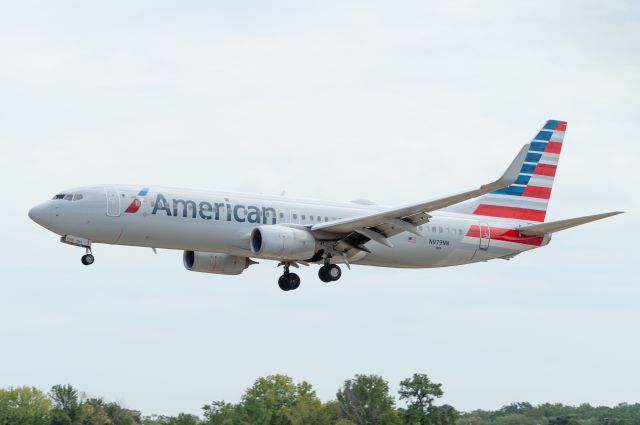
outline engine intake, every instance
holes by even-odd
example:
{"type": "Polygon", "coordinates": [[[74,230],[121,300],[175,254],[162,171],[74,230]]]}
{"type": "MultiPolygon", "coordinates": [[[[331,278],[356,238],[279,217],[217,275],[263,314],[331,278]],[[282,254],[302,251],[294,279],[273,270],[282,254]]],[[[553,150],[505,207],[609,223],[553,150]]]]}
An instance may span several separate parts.
{"type": "Polygon", "coordinates": [[[183,258],[183,263],[185,268],[190,271],[208,273],[231,275],[237,275],[242,273],[249,265],[254,264],[249,258],[220,253],[210,253],[204,252],[184,251],[183,258]]]}
{"type": "Polygon", "coordinates": [[[275,260],[304,260],[312,258],[316,251],[316,239],[309,231],[280,225],[267,225],[254,228],[250,237],[250,248],[252,252],[256,257],[275,260]]]}

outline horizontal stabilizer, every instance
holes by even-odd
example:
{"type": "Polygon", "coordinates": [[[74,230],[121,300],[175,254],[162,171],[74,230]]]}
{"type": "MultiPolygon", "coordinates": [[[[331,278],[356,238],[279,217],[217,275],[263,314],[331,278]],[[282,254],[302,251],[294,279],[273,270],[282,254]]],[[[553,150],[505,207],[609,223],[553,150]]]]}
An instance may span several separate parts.
{"type": "Polygon", "coordinates": [[[615,211],[606,213],[587,216],[538,224],[529,226],[525,226],[518,229],[521,234],[528,235],[534,235],[547,234],[556,232],[577,226],[623,213],[623,211],[615,211]]]}

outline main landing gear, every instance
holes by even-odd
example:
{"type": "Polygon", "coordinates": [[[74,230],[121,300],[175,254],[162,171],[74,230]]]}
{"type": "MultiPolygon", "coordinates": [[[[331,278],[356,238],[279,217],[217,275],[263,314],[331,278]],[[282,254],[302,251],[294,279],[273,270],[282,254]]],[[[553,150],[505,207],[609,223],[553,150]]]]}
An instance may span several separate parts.
{"type": "MultiPolygon", "coordinates": [[[[292,273],[289,269],[291,265],[298,267],[297,262],[283,262],[278,265],[284,266],[284,271],[278,280],[278,286],[284,291],[296,290],[300,285],[300,278],[296,273],[292,273]]],[[[337,265],[331,264],[329,258],[326,258],[323,266],[319,270],[318,274],[320,279],[324,282],[330,282],[339,280],[342,274],[341,268],[337,265]]]]}
{"type": "Polygon", "coordinates": [[[284,291],[288,291],[297,289],[300,285],[300,280],[299,276],[295,273],[289,272],[289,264],[285,262],[284,267],[284,271],[283,275],[279,277],[278,283],[279,287],[284,291]]]}
{"type": "Polygon", "coordinates": [[[321,281],[326,282],[336,281],[340,278],[342,273],[340,267],[334,264],[326,264],[320,268],[318,274],[321,281]]]}

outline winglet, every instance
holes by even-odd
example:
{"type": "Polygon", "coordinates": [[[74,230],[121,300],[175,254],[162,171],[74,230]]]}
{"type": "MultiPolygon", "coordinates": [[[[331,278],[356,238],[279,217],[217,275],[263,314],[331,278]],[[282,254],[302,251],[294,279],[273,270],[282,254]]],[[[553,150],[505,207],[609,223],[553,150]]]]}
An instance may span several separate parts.
{"type": "Polygon", "coordinates": [[[529,150],[529,144],[525,144],[513,160],[509,166],[503,174],[499,179],[489,184],[481,186],[481,188],[491,188],[491,190],[495,190],[503,188],[512,184],[517,180],[519,175],[521,171],[529,150]]]}
{"type": "Polygon", "coordinates": [[[552,233],[591,222],[623,213],[623,211],[616,211],[593,215],[575,218],[550,222],[527,226],[522,227],[517,230],[522,234],[527,235],[536,235],[552,233]]]}

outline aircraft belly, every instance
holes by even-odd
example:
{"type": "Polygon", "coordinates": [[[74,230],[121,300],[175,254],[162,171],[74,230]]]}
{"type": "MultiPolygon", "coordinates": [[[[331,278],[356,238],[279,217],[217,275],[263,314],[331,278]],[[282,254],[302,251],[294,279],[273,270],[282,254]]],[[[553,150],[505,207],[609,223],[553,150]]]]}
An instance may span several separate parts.
{"type": "Polygon", "coordinates": [[[431,238],[427,236],[416,238],[403,234],[390,239],[393,245],[392,249],[374,242],[370,242],[366,245],[372,252],[356,264],[362,264],[386,267],[413,268],[420,268],[439,267],[469,263],[475,254],[475,247],[460,244],[456,238],[431,238]]]}

